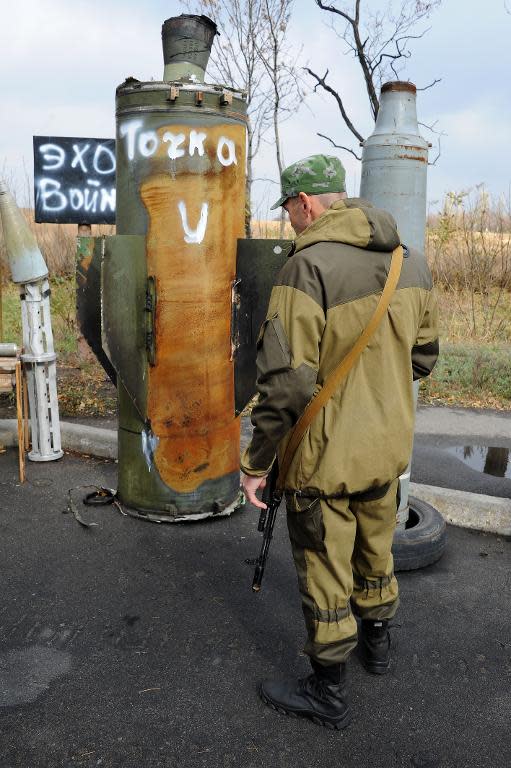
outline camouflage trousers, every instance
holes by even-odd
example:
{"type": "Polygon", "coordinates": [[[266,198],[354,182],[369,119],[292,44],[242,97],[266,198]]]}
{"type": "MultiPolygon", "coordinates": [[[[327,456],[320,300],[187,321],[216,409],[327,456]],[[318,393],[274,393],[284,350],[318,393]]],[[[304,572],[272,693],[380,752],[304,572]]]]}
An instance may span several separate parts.
{"type": "Polygon", "coordinates": [[[287,519],[308,636],[304,651],[317,662],[327,665],[345,661],[357,642],[357,624],[355,615],[365,619],[389,619],[395,614],[399,602],[397,581],[394,575],[391,548],[396,522],[398,479],[387,488],[375,493],[336,499],[305,498],[298,495],[286,494],[287,519]]]}

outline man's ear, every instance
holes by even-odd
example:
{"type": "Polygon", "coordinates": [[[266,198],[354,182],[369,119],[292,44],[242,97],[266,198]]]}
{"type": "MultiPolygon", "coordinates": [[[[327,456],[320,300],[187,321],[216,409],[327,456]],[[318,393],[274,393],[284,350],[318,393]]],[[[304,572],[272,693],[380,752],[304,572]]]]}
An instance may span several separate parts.
{"type": "Polygon", "coordinates": [[[306,213],[309,213],[311,209],[311,206],[309,198],[304,192],[300,192],[299,195],[300,202],[303,208],[306,213]]]}

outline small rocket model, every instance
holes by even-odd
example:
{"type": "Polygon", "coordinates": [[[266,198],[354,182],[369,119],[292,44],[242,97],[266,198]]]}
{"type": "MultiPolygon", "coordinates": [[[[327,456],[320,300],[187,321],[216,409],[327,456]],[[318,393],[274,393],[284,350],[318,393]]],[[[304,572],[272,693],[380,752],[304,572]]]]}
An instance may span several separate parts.
{"type": "Polygon", "coordinates": [[[62,457],[56,381],[56,356],[54,351],[49,298],[50,292],[47,267],[33,234],[4,182],[0,180],[0,215],[12,279],[20,288],[23,340],[22,360],[27,382],[32,442],[32,448],[28,456],[31,461],[48,461],[62,457]]]}

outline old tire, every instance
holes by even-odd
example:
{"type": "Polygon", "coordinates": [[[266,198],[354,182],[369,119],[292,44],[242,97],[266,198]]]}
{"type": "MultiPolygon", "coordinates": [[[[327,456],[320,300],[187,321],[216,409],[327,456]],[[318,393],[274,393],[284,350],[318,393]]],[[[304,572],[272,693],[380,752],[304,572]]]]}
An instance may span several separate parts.
{"type": "Polygon", "coordinates": [[[444,551],[446,542],[446,523],[441,514],[431,505],[410,495],[409,500],[409,517],[404,530],[396,530],[394,537],[392,549],[394,560],[394,571],[402,571],[415,570],[432,564],[439,560],[444,551]]]}

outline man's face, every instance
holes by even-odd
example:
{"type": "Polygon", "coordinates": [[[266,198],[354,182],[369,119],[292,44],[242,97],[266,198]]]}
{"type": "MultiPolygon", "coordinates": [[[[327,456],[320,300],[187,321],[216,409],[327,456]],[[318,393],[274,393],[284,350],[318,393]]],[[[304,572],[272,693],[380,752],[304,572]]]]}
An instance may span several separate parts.
{"type": "Polygon", "coordinates": [[[297,197],[288,198],[283,205],[289,216],[290,222],[296,234],[299,234],[307,228],[312,223],[313,219],[311,212],[312,207],[310,198],[301,191],[297,197]]]}

